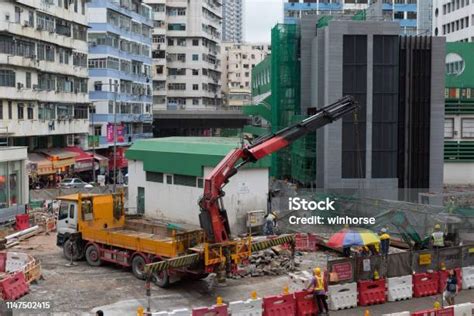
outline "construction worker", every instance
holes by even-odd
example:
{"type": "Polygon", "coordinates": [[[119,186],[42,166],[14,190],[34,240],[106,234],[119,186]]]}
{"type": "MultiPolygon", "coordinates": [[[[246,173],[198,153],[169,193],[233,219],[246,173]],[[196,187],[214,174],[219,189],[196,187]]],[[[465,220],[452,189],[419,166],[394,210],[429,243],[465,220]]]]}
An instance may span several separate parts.
{"type": "Polygon", "coordinates": [[[387,230],[386,228],[382,228],[380,231],[379,236],[380,234],[380,251],[382,256],[387,256],[389,252],[390,240],[390,236],[387,232],[387,230]]]}
{"type": "Polygon", "coordinates": [[[307,289],[308,290],[313,291],[313,296],[318,308],[319,314],[323,314],[328,315],[329,309],[328,310],[327,298],[325,288],[325,281],[324,274],[319,267],[313,268],[313,277],[307,289]]]}
{"type": "Polygon", "coordinates": [[[440,224],[436,224],[434,227],[434,231],[431,236],[433,249],[434,248],[442,248],[445,246],[444,239],[444,233],[441,229],[441,225],[440,224]]]}
{"type": "Polygon", "coordinates": [[[267,235],[274,235],[274,228],[276,225],[276,223],[277,217],[275,212],[271,212],[266,216],[264,226],[264,234],[267,235]]]}

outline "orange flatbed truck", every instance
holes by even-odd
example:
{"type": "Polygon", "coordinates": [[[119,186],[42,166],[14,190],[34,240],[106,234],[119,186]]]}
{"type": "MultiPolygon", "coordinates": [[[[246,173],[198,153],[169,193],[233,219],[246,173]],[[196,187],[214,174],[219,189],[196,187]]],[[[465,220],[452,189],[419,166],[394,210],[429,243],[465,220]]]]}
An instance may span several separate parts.
{"type": "MultiPolygon", "coordinates": [[[[98,266],[105,262],[110,262],[126,267],[130,267],[136,277],[142,279],[146,277],[144,270],[146,264],[177,258],[173,266],[165,271],[158,272],[154,276],[154,282],[161,287],[165,287],[175,280],[181,278],[183,274],[196,278],[204,277],[221,263],[222,248],[204,243],[204,230],[191,226],[186,226],[160,222],[143,218],[127,218],[124,211],[123,194],[74,194],[60,197],[60,204],[57,226],[57,245],[63,248],[64,255],[67,259],[80,260],[85,258],[89,265],[98,266]]],[[[250,256],[250,239],[232,241],[235,246],[232,256],[236,260],[250,256]]]]}

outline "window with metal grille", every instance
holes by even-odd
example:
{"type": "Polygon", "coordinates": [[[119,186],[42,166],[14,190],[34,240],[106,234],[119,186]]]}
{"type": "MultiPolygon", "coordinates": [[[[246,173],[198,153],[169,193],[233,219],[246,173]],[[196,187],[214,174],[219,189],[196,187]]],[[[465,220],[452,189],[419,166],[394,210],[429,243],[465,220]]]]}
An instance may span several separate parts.
{"type": "Polygon", "coordinates": [[[163,173],[155,172],[146,172],[146,181],[153,182],[163,183],[163,173]]]}
{"type": "Polygon", "coordinates": [[[176,185],[180,185],[187,186],[196,187],[196,178],[195,176],[179,175],[175,174],[174,177],[174,184],[176,185]]]}

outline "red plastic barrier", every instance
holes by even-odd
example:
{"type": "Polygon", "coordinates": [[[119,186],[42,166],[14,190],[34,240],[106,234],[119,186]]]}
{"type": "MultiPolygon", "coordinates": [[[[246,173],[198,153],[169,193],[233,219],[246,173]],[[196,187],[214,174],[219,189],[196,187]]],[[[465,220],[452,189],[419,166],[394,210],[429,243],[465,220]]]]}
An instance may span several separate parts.
{"type": "Polygon", "coordinates": [[[318,309],[313,298],[313,293],[306,291],[301,291],[299,292],[295,292],[294,295],[296,302],[296,316],[314,316],[318,314],[318,309]]]}
{"type": "Polygon", "coordinates": [[[7,253],[3,252],[1,253],[0,254],[0,272],[5,272],[6,266],[6,254],[7,253]]]}
{"type": "Polygon", "coordinates": [[[20,214],[15,216],[16,221],[15,226],[15,230],[21,231],[30,227],[29,219],[29,215],[27,214],[20,214]]]}
{"type": "MultiPolygon", "coordinates": [[[[438,272],[440,273],[439,274],[438,293],[443,293],[446,289],[446,284],[449,272],[449,270],[442,270],[438,272]]],[[[457,279],[457,283],[459,291],[462,289],[462,269],[460,268],[455,268],[456,275],[457,279]]]]}
{"type": "Polygon", "coordinates": [[[385,303],[386,299],[386,284],[385,279],[381,279],[377,280],[366,280],[358,281],[358,301],[360,306],[364,306],[385,303]]]}
{"type": "Polygon", "coordinates": [[[411,313],[411,316],[454,316],[454,308],[452,307],[446,307],[446,308],[435,310],[437,309],[431,309],[414,312],[411,313]]]}
{"type": "Polygon", "coordinates": [[[263,298],[263,307],[264,309],[263,316],[279,316],[296,315],[296,302],[293,294],[285,294],[287,295],[272,296],[263,298]]]}
{"type": "Polygon", "coordinates": [[[413,297],[421,297],[434,295],[438,293],[439,274],[437,271],[432,273],[415,273],[413,276],[413,297]]]}
{"type": "Polygon", "coordinates": [[[13,274],[7,277],[0,281],[0,288],[2,295],[3,300],[15,300],[21,297],[29,292],[29,286],[26,282],[24,274],[22,271],[13,274]]]}
{"type": "Polygon", "coordinates": [[[192,311],[192,316],[227,316],[228,314],[227,305],[223,305],[208,307],[204,307],[194,308],[192,311]]]}
{"type": "Polygon", "coordinates": [[[316,251],[318,250],[317,241],[317,236],[309,233],[308,236],[308,251],[316,251]]]}
{"type": "Polygon", "coordinates": [[[434,309],[428,309],[430,310],[425,310],[414,312],[411,313],[411,316],[436,316],[436,310],[434,309]]]}
{"type": "Polygon", "coordinates": [[[308,249],[308,235],[306,234],[299,233],[295,235],[295,250],[300,251],[307,251],[308,249]]]}

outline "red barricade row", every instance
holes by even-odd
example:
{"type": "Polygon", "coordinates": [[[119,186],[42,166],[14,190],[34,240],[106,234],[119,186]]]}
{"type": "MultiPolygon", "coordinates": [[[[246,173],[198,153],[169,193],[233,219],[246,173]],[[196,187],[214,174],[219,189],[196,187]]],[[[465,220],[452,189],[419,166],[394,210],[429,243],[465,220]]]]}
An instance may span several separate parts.
{"type": "Polygon", "coordinates": [[[313,293],[311,292],[305,291],[301,291],[299,292],[295,292],[294,295],[296,302],[296,316],[313,316],[317,315],[318,311],[318,309],[313,298],[313,293]]]}
{"type": "Polygon", "coordinates": [[[216,305],[212,307],[204,307],[194,308],[192,311],[192,316],[228,316],[228,312],[227,305],[220,305],[218,306],[216,305]]]}
{"type": "Polygon", "coordinates": [[[439,272],[434,272],[432,273],[415,273],[413,276],[413,297],[421,297],[434,295],[438,293],[439,277],[439,272]]]}
{"type": "Polygon", "coordinates": [[[414,312],[411,313],[411,316],[436,316],[436,310],[434,309],[427,309],[429,310],[425,310],[414,312]]]}
{"type": "Polygon", "coordinates": [[[0,281],[0,288],[3,300],[16,300],[29,292],[29,286],[27,283],[23,272],[19,271],[5,278],[0,281]]]}
{"type": "Polygon", "coordinates": [[[448,307],[441,309],[437,310],[436,312],[436,316],[454,316],[454,307],[450,306],[452,307],[448,307]]]}
{"type": "Polygon", "coordinates": [[[263,316],[279,316],[296,315],[296,302],[293,294],[287,294],[283,295],[265,297],[263,300],[263,305],[264,311],[263,316]]]}
{"type": "Polygon", "coordinates": [[[386,302],[386,284],[385,279],[380,279],[378,280],[366,280],[358,281],[358,300],[360,306],[364,306],[377,304],[381,304],[386,302]]]}
{"type": "MultiPolygon", "coordinates": [[[[449,270],[442,270],[440,271],[439,272],[439,276],[438,293],[442,293],[445,291],[446,287],[446,283],[448,278],[449,272],[449,270]]],[[[461,268],[455,268],[456,275],[458,288],[460,291],[462,288],[462,272],[461,268]]]]}
{"type": "Polygon", "coordinates": [[[15,230],[22,231],[20,230],[24,230],[30,227],[29,219],[29,215],[27,214],[19,214],[15,216],[16,223],[15,224],[15,230]]]}

